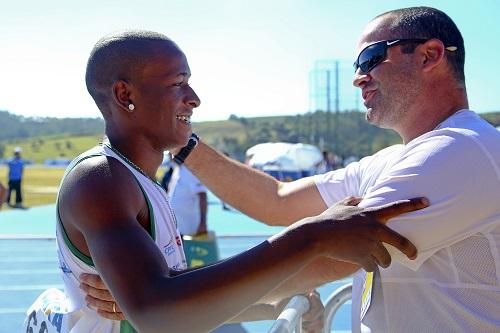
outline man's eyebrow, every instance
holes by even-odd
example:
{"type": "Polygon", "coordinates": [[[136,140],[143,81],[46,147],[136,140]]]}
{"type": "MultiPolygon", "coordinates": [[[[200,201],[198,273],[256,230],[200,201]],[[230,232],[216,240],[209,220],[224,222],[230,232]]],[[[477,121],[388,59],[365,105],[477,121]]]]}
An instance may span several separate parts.
{"type": "Polygon", "coordinates": [[[182,72],[178,73],[166,72],[168,73],[163,73],[155,75],[151,75],[151,77],[153,77],[161,79],[170,79],[177,78],[180,76],[182,76],[184,78],[189,78],[191,75],[191,73],[186,72],[182,72]]]}
{"type": "Polygon", "coordinates": [[[179,72],[181,73],[173,74],[168,73],[164,75],[161,76],[173,78],[178,78],[176,77],[182,76],[184,78],[188,78],[192,75],[190,73],[186,72],[179,72]]]}

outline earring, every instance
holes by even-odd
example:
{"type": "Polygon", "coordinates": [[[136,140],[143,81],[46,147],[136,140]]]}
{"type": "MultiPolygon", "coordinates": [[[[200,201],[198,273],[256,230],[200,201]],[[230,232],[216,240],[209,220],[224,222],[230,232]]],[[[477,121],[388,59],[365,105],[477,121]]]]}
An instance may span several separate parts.
{"type": "Polygon", "coordinates": [[[131,111],[133,111],[135,109],[135,105],[131,103],[128,105],[128,109],[131,111]]]}

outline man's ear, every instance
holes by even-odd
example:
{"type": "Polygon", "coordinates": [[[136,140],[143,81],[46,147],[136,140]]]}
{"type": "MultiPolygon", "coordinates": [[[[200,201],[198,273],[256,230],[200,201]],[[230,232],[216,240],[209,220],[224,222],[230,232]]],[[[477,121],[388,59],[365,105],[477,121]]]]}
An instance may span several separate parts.
{"type": "Polygon", "coordinates": [[[121,109],[125,111],[130,112],[129,105],[133,105],[131,87],[127,81],[123,80],[119,80],[114,82],[112,87],[113,99],[116,105],[121,109]]]}
{"type": "Polygon", "coordinates": [[[431,39],[426,42],[420,46],[419,51],[422,56],[422,68],[424,72],[429,72],[433,70],[438,66],[442,64],[445,60],[445,48],[443,43],[438,39],[431,39]]]}

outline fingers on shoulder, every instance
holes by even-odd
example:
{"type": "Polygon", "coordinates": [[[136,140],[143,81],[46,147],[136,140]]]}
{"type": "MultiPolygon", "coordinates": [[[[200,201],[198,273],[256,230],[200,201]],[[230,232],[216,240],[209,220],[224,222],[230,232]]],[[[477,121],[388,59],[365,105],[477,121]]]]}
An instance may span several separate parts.
{"type": "Polygon", "coordinates": [[[350,206],[355,206],[359,204],[362,200],[362,197],[358,197],[351,196],[347,197],[341,201],[342,204],[350,206]]]}
{"type": "Polygon", "coordinates": [[[386,204],[381,206],[368,208],[365,210],[368,212],[378,220],[384,223],[390,219],[405,213],[407,213],[422,209],[428,206],[429,202],[427,198],[422,197],[412,198],[413,199],[400,200],[386,204]]]}
{"type": "Polygon", "coordinates": [[[392,245],[411,259],[416,258],[417,254],[417,249],[413,243],[405,237],[388,227],[384,225],[380,225],[376,230],[377,234],[377,239],[382,242],[392,245]]]}

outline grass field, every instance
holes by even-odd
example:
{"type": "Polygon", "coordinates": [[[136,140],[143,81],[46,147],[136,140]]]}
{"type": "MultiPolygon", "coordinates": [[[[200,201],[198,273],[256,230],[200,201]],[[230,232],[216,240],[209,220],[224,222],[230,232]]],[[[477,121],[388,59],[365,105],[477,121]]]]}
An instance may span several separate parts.
{"type": "MultiPolygon", "coordinates": [[[[42,205],[51,204],[55,202],[60,181],[64,172],[64,168],[52,168],[36,166],[25,167],[22,185],[23,197],[23,202],[24,206],[30,207],[42,205]]],[[[7,187],[7,168],[3,166],[0,169],[0,181],[7,187]]],[[[10,209],[5,204],[1,209],[10,209]]],[[[14,198],[10,200],[13,202],[14,198]]]]}
{"type": "Polygon", "coordinates": [[[46,159],[59,159],[59,158],[71,160],[81,153],[96,145],[98,143],[102,141],[102,135],[80,136],[61,135],[59,136],[48,136],[18,140],[10,140],[5,143],[5,156],[9,159],[11,153],[15,147],[19,146],[23,149],[22,157],[31,160],[35,163],[39,164],[44,163],[46,159]]]}
{"type": "MultiPolygon", "coordinates": [[[[33,165],[25,168],[22,185],[23,197],[23,206],[30,207],[51,204],[55,203],[58,189],[60,182],[65,170],[64,168],[57,168],[33,165]]],[[[7,187],[7,175],[8,169],[4,166],[0,166],[0,182],[7,187]]],[[[160,169],[156,175],[159,180],[165,171],[164,167],[160,169]]],[[[3,205],[1,209],[10,209],[7,205],[3,205]]],[[[14,198],[10,200],[13,202],[14,198]]]]}

